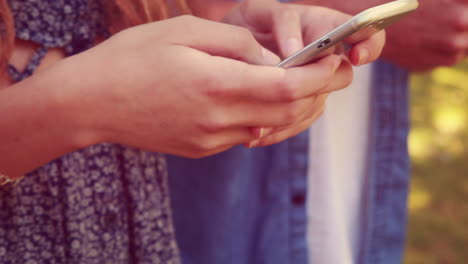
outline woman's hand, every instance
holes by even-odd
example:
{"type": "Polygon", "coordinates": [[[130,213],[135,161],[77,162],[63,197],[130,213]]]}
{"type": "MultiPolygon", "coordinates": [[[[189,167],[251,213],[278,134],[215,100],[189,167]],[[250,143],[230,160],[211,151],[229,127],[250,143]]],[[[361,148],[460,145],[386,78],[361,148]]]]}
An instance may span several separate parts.
{"type": "MultiPolygon", "coordinates": [[[[224,22],[245,27],[252,31],[256,39],[264,46],[285,58],[291,55],[295,52],[342,24],[352,17],[338,11],[318,6],[290,4],[281,3],[275,0],[246,0],[231,11],[223,20],[224,22]]],[[[345,42],[352,45],[348,54],[351,63],[355,65],[365,64],[374,61],[380,56],[385,40],[385,32],[382,31],[361,42],[355,42],[355,38],[348,38],[345,42]]]]}
{"type": "Polygon", "coordinates": [[[88,86],[75,91],[74,106],[84,112],[90,126],[99,136],[99,141],[110,141],[160,152],[192,157],[201,157],[222,151],[234,145],[250,141],[263,136],[251,132],[250,127],[281,127],[296,123],[309,113],[311,106],[321,105],[321,101],[312,96],[318,93],[325,93],[345,87],[351,79],[351,70],[348,66],[340,67],[341,59],[338,55],[329,56],[316,63],[299,68],[285,69],[263,65],[275,65],[280,59],[258,44],[250,32],[244,28],[212,22],[188,16],[168,20],[144,25],[124,31],[74,59],[70,59],[69,63],[80,60],[80,65],[88,69],[80,74],[91,76],[88,86]]]}
{"type": "MultiPolygon", "coordinates": [[[[343,23],[352,17],[337,11],[322,7],[279,3],[275,0],[246,0],[230,12],[222,21],[245,27],[252,31],[254,36],[261,44],[285,58],[343,23]]],[[[380,56],[385,40],[385,33],[382,31],[363,41],[357,42],[352,38],[348,38],[345,42],[353,45],[346,56],[342,56],[343,60],[334,77],[335,83],[340,83],[339,87],[345,87],[350,83],[351,67],[349,62],[355,65],[365,64],[371,62],[380,56]]],[[[319,92],[311,95],[309,109],[294,123],[286,126],[258,129],[268,136],[248,143],[247,146],[263,146],[276,143],[301,132],[309,127],[320,115],[324,109],[327,93],[319,92]]],[[[332,49],[328,50],[329,54],[341,51],[332,49]]],[[[310,63],[307,67],[315,63],[310,63]]]]}
{"type": "Polygon", "coordinates": [[[344,70],[339,56],[331,55],[307,66],[287,69],[261,65],[275,65],[280,59],[262,47],[247,29],[185,16],[140,26],[123,31],[108,40],[89,50],[51,65],[33,76],[0,91],[0,128],[0,153],[9,153],[0,157],[0,172],[15,177],[31,171],[52,160],[72,151],[102,142],[113,142],[149,150],[189,157],[201,157],[222,151],[234,145],[254,140],[262,136],[260,132],[252,133],[251,127],[283,127],[297,123],[306,116],[312,107],[321,103],[313,95],[342,88],[348,84],[351,78],[351,68],[344,70]]]}

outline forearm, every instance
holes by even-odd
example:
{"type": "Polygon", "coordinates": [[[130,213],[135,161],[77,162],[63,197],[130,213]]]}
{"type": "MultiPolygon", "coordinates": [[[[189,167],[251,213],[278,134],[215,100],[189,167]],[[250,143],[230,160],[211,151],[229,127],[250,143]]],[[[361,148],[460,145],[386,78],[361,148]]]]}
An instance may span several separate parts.
{"type": "Polygon", "coordinates": [[[79,80],[78,75],[73,69],[73,65],[67,61],[62,61],[48,69],[10,87],[0,90],[0,172],[12,177],[16,177],[31,171],[50,161],[67,153],[94,143],[92,133],[86,133],[87,122],[78,109],[77,105],[82,104],[78,97],[69,93],[81,85],[85,84],[83,79],[79,80]]]}

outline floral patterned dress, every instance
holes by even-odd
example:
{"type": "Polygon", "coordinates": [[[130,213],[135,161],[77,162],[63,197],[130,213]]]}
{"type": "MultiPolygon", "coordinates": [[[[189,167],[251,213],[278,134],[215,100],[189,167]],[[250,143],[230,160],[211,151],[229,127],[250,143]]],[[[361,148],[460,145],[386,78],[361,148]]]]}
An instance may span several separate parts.
{"type": "MultiPolygon", "coordinates": [[[[166,165],[163,155],[112,144],[99,144],[66,155],[29,174],[17,184],[0,187],[0,263],[82,263],[86,264],[99,263],[179,263],[179,253],[176,245],[170,210],[166,165]]],[[[10,0],[9,3],[15,19],[17,38],[32,41],[40,45],[25,71],[19,71],[10,65],[9,72],[14,80],[19,81],[31,75],[46,53],[48,48],[62,47],[69,56],[91,47],[97,37],[105,37],[106,33],[102,11],[98,0],[10,0]]]]}

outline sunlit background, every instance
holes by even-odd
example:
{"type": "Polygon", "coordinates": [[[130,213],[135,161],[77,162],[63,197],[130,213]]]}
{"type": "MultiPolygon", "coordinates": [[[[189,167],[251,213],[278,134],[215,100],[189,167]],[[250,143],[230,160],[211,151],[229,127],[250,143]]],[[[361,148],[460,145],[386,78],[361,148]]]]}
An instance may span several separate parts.
{"type": "Polygon", "coordinates": [[[409,138],[409,147],[412,160],[412,179],[409,206],[410,213],[407,248],[405,260],[405,264],[437,264],[468,263],[468,110],[468,62],[464,62],[458,66],[451,68],[440,68],[430,73],[414,75],[411,80],[412,131],[409,138]]]}

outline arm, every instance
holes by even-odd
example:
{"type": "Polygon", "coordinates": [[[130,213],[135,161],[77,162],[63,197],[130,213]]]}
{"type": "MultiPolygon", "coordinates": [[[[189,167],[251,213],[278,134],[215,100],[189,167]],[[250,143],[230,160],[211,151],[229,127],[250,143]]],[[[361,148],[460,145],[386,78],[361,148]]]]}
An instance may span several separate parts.
{"type": "Polygon", "coordinates": [[[341,60],[338,56],[330,56],[313,65],[289,70],[259,65],[275,65],[280,59],[259,45],[248,31],[238,27],[216,23],[188,16],[176,18],[135,27],[121,32],[90,50],[64,60],[26,80],[0,91],[0,172],[15,177],[28,172],[68,152],[100,142],[111,142],[159,152],[191,157],[200,157],[213,154],[262,136],[251,132],[250,127],[259,126],[283,126],[295,122],[315,103],[311,96],[321,90],[342,88],[341,83],[351,79],[351,72],[337,70],[341,60]]]}
{"type": "Polygon", "coordinates": [[[49,69],[22,82],[0,90],[0,154],[0,172],[5,173],[10,176],[17,177],[55,158],[77,149],[96,143],[97,138],[94,138],[89,125],[86,121],[87,118],[82,111],[78,111],[77,106],[79,95],[72,93],[81,85],[73,65],[66,60],[49,69]],[[67,93],[62,90],[62,86],[67,86],[67,93]]]}

